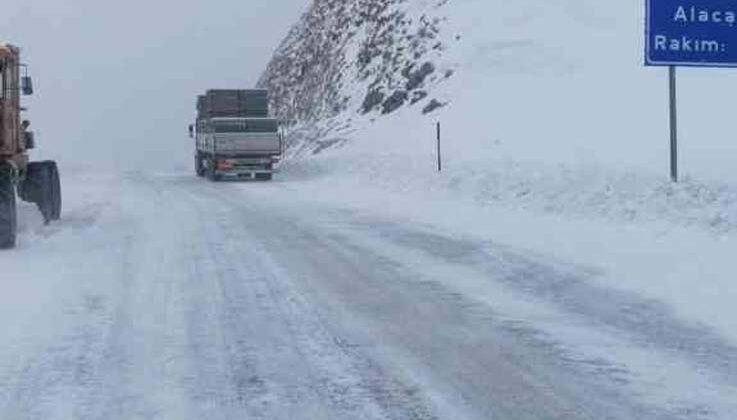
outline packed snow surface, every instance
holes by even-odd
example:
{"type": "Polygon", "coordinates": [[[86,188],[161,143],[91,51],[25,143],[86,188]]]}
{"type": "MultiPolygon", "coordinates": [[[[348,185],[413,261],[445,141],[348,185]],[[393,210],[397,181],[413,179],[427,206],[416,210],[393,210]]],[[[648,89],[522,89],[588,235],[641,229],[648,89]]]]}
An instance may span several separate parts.
{"type": "Polygon", "coordinates": [[[489,419],[611,418],[616,419],[730,419],[737,416],[737,342],[731,270],[735,238],[694,227],[663,229],[655,225],[581,220],[485,205],[435,189],[392,191],[351,178],[342,183],[303,161],[292,161],[273,183],[207,183],[186,172],[102,174],[83,171],[66,175],[67,208],[63,222],[45,228],[31,207],[23,206],[19,249],[0,254],[3,271],[0,309],[0,417],[4,419],[346,419],[489,419]]]}

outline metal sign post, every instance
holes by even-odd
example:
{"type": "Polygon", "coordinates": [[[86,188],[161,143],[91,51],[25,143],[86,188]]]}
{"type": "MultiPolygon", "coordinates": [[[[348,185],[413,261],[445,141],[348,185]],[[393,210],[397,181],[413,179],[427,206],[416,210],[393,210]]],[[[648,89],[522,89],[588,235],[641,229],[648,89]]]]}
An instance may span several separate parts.
{"type": "Polygon", "coordinates": [[[669,71],[670,108],[670,149],[671,153],[670,157],[671,179],[674,182],[678,182],[678,147],[677,124],[677,102],[676,79],[676,66],[670,66],[669,71]]]}
{"type": "Polygon", "coordinates": [[[705,67],[737,67],[737,3],[733,0],[646,0],[646,21],[645,66],[669,66],[671,155],[670,159],[671,177],[674,182],[678,181],[678,167],[676,73],[676,66],[705,67]]]}

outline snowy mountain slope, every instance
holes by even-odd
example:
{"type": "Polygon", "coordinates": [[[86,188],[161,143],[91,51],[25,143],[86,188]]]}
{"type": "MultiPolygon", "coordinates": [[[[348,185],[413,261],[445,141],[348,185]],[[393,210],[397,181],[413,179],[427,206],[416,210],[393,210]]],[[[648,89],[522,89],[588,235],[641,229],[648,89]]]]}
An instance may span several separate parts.
{"type": "Polygon", "coordinates": [[[434,124],[442,122],[447,169],[452,173],[440,183],[463,186],[482,202],[503,202],[541,211],[622,220],[663,220],[724,231],[734,229],[737,218],[737,140],[731,139],[731,98],[737,95],[737,73],[728,70],[686,69],[680,70],[681,134],[681,165],[686,183],[676,188],[668,184],[667,81],[664,69],[642,67],[644,3],[632,0],[604,4],[587,0],[510,2],[494,0],[436,1],[417,0],[345,1],[318,1],[289,34],[260,80],[262,85],[271,89],[277,114],[291,123],[289,139],[292,156],[320,155],[318,160],[290,164],[324,166],[320,173],[354,177],[395,188],[398,174],[407,182],[422,184],[434,167],[434,124]]]}
{"type": "MultiPolygon", "coordinates": [[[[435,107],[428,91],[454,73],[450,67],[438,64],[448,46],[439,36],[445,20],[438,15],[446,1],[412,3],[405,0],[352,1],[317,1],[304,17],[293,29],[275,55],[261,79],[260,85],[269,88],[273,94],[275,112],[280,118],[297,123],[308,124],[345,114],[387,114],[407,105],[421,103],[426,113],[435,107]]],[[[310,136],[311,141],[318,142],[325,137],[318,134],[310,136]]]]}

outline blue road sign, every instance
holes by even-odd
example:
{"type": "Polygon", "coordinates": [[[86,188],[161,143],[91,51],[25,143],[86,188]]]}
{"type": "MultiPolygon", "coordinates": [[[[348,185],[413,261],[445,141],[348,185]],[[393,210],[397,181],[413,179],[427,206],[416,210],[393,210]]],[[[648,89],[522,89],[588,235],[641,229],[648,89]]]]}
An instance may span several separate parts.
{"type": "Polygon", "coordinates": [[[646,0],[646,51],[645,64],[652,66],[690,66],[713,67],[737,67],[737,0],[646,0]]]}

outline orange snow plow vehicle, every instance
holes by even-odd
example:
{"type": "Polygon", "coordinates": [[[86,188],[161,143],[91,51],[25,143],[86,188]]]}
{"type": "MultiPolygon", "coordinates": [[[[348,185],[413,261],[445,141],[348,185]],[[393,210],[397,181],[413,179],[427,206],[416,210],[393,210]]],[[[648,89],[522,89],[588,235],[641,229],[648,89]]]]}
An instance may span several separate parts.
{"type": "Polygon", "coordinates": [[[43,216],[46,223],[60,219],[61,211],[61,190],[59,174],[55,161],[29,162],[28,151],[35,147],[34,133],[29,130],[30,122],[22,116],[26,110],[21,103],[21,95],[33,95],[32,79],[27,75],[27,68],[20,60],[20,49],[8,43],[0,41],[0,249],[12,248],[16,245],[17,219],[16,194],[21,200],[36,204],[43,216]]]}

